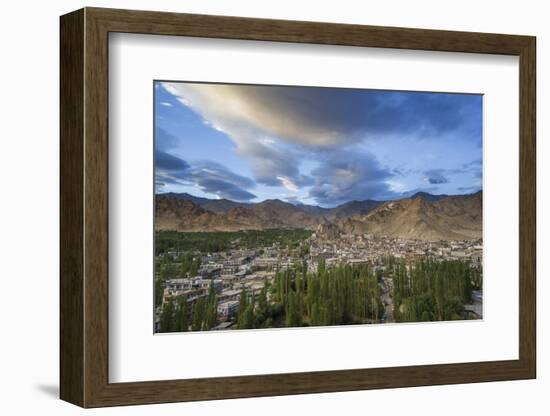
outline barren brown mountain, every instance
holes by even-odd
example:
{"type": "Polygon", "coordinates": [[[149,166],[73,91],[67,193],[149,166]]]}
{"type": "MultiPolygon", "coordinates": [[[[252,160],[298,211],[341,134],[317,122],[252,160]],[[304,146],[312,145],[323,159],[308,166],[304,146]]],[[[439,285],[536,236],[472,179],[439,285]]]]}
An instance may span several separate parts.
{"type": "MultiPolygon", "coordinates": [[[[190,199],[185,199],[171,195],[156,195],[155,228],[159,230],[198,231],[235,231],[247,229],[292,228],[312,228],[321,222],[322,218],[317,215],[310,215],[294,205],[278,200],[268,200],[255,204],[236,204],[234,208],[226,210],[221,209],[221,205],[210,202],[199,201],[202,205],[190,199]],[[206,209],[213,206],[216,212],[206,209]]],[[[232,201],[225,200],[221,202],[226,206],[232,201]]]]}
{"type": "Polygon", "coordinates": [[[245,222],[241,223],[237,221],[231,221],[223,215],[217,214],[207,210],[190,200],[181,199],[170,196],[165,197],[157,195],[155,199],[155,230],[197,231],[233,231],[245,228],[245,222]]]}
{"type": "Polygon", "coordinates": [[[421,195],[414,197],[385,203],[366,215],[353,216],[341,222],[340,227],[346,233],[362,234],[364,233],[430,241],[445,240],[475,240],[482,237],[482,192],[476,194],[460,196],[448,196],[441,199],[431,200],[421,195]]]}
{"type": "Polygon", "coordinates": [[[185,194],[156,195],[156,214],[155,229],[160,230],[197,231],[235,231],[249,229],[288,228],[304,228],[316,230],[319,225],[330,231],[331,239],[336,232],[361,234],[365,233],[431,241],[440,240],[472,240],[481,238],[482,216],[482,194],[479,192],[471,195],[449,196],[437,196],[426,194],[418,194],[412,197],[394,201],[381,202],[375,201],[354,201],[331,209],[319,207],[295,205],[278,200],[267,200],[260,203],[239,203],[227,200],[211,200],[204,198],[198,198],[185,194]]]}

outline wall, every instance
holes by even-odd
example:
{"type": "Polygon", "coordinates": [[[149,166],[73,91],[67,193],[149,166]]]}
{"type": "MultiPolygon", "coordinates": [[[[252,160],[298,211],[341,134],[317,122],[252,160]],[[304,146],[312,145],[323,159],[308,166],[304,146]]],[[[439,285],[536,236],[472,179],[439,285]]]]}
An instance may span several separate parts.
{"type": "Polygon", "coordinates": [[[121,409],[91,410],[87,414],[184,414],[203,415],[216,413],[280,415],[302,412],[331,415],[336,413],[357,414],[457,415],[472,414],[547,414],[550,364],[543,354],[549,331],[542,332],[542,324],[549,315],[541,300],[550,298],[543,275],[549,263],[543,256],[543,244],[550,236],[548,221],[542,221],[541,214],[548,205],[548,191],[543,195],[543,181],[548,178],[548,170],[541,165],[550,162],[550,146],[543,141],[544,105],[550,97],[547,58],[550,54],[550,34],[544,2],[525,0],[521,2],[497,1],[433,1],[355,2],[350,0],[303,2],[282,0],[274,1],[161,1],[131,0],[112,2],[55,0],[44,2],[21,0],[17,2],[5,2],[1,16],[2,50],[0,101],[2,150],[0,154],[0,163],[3,198],[0,205],[1,283],[2,341],[0,345],[0,380],[2,395],[0,406],[4,414],[23,414],[34,410],[46,414],[67,415],[82,412],[78,408],[57,400],[58,366],[58,16],[83,6],[97,6],[307,20],[537,35],[538,39],[538,102],[539,226],[538,230],[539,285],[539,380],[346,393],[148,406],[121,409]]]}

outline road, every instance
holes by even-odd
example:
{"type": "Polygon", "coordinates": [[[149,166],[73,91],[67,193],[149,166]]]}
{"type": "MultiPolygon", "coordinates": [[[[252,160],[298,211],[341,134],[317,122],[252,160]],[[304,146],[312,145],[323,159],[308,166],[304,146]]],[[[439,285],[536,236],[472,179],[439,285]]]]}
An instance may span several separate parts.
{"type": "Polygon", "coordinates": [[[384,303],[385,309],[384,313],[381,319],[381,322],[386,323],[394,322],[393,309],[393,301],[391,295],[393,282],[391,281],[393,280],[386,277],[383,277],[381,282],[379,284],[382,292],[381,295],[382,302],[384,303]]]}
{"type": "Polygon", "coordinates": [[[475,314],[476,318],[477,318],[481,319],[483,314],[483,305],[482,301],[483,299],[483,295],[481,291],[477,290],[473,290],[472,293],[472,304],[466,305],[465,306],[465,310],[471,313],[475,314]]]}

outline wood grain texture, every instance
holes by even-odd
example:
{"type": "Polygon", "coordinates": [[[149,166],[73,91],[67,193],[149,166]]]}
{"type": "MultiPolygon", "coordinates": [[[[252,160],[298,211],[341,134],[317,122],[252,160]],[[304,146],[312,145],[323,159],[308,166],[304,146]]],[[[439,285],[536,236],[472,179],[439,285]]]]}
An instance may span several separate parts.
{"type": "Polygon", "coordinates": [[[84,407],[91,407],[311,393],[534,378],[536,374],[535,294],[535,105],[535,41],[534,37],[350,25],[105,9],[87,8],[61,17],[61,398],[84,407]],[[108,383],[108,50],[108,32],[116,32],[289,42],[513,55],[520,56],[520,267],[519,274],[520,296],[519,360],[283,374],[127,383],[108,383]]]}
{"type": "Polygon", "coordinates": [[[536,42],[533,37],[528,45],[523,49],[520,55],[520,101],[519,105],[520,123],[520,141],[519,145],[520,161],[520,184],[519,188],[520,202],[519,212],[520,220],[519,228],[520,232],[519,284],[520,326],[519,330],[520,342],[520,359],[528,369],[532,378],[536,378],[536,42]]]}
{"type": "Polygon", "coordinates": [[[84,54],[86,65],[84,69],[85,89],[84,99],[85,103],[84,154],[85,164],[84,183],[85,187],[84,206],[85,253],[84,258],[84,289],[86,294],[84,307],[85,315],[84,330],[86,337],[84,358],[86,366],[84,393],[86,407],[95,402],[108,380],[108,200],[108,32],[102,29],[99,22],[86,12],[85,29],[85,49],[84,54]]]}
{"type": "Polygon", "coordinates": [[[60,398],[79,405],[84,405],[83,379],[85,372],[83,357],[84,342],[84,320],[83,309],[84,299],[83,276],[84,233],[83,224],[83,201],[84,191],[83,182],[84,162],[83,153],[84,121],[83,106],[84,80],[83,76],[84,62],[84,11],[78,11],[61,19],[60,26],[61,33],[60,40],[60,218],[60,398]]]}
{"type": "Polygon", "coordinates": [[[94,8],[86,8],[87,13],[100,22],[104,29],[113,32],[136,33],[199,37],[322,44],[428,50],[497,54],[507,54],[518,55],[529,42],[530,37],[468,32],[400,28],[346,24],[342,24],[234,17],[142,11],[134,11],[94,8]]]}

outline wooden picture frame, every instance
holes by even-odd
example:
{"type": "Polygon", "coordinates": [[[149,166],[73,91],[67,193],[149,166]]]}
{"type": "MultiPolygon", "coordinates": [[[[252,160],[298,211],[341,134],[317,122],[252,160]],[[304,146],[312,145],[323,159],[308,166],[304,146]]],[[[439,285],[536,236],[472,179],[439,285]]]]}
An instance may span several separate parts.
{"type": "Polygon", "coordinates": [[[536,377],[536,244],[535,55],[535,37],[336,24],[92,8],[86,8],[61,16],[61,92],[61,146],[60,341],[60,395],[62,399],[83,407],[92,407],[345,391],[370,389],[527,379],[536,377]],[[298,373],[126,383],[109,383],[108,374],[108,111],[108,36],[110,32],[321,44],[492,54],[514,55],[519,57],[520,170],[519,315],[519,359],[515,360],[298,373]]]}

